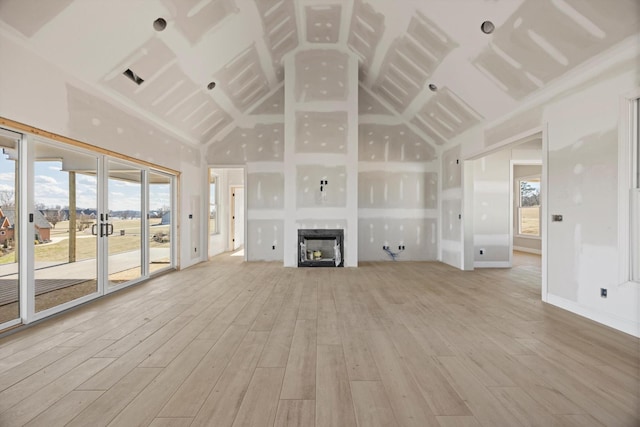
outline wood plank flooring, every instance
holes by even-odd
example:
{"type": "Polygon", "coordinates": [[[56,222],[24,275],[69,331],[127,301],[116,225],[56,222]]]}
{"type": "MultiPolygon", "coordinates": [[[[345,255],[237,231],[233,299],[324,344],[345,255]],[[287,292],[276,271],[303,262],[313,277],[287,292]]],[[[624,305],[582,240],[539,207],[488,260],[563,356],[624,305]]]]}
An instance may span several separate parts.
{"type": "Polygon", "coordinates": [[[187,270],[167,274],[0,339],[0,426],[224,426],[313,427],[590,426],[625,427],[640,426],[640,340],[540,302],[540,270],[535,258],[519,257],[513,269],[491,269],[465,273],[439,263],[364,263],[357,269],[285,269],[278,263],[243,263],[237,258],[222,256],[187,270]]]}

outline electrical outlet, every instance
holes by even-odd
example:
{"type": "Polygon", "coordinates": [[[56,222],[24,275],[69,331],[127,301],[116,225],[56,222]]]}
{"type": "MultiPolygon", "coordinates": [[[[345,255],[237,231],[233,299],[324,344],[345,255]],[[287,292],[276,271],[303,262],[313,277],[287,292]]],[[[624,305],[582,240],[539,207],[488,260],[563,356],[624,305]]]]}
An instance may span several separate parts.
{"type": "Polygon", "coordinates": [[[607,298],[607,289],[605,288],[601,288],[600,291],[600,296],[603,298],[607,298]]]}
{"type": "Polygon", "coordinates": [[[405,250],[405,246],[403,245],[399,245],[398,248],[400,250],[405,250]]]}
{"type": "Polygon", "coordinates": [[[484,249],[480,249],[479,252],[480,255],[484,255],[485,250],[484,249]]]}
{"type": "Polygon", "coordinates": [[[389,246],[385,245],[383,245],[383,250],[389,250],[389,246]]]}

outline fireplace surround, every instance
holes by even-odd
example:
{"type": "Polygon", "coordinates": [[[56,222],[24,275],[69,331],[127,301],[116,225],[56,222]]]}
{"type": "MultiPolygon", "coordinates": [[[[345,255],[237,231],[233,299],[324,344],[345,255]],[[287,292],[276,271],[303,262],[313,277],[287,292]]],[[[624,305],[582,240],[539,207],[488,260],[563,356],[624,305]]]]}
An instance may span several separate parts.
{"type": "Polygon", "coordinates": [[[341,229],[298,229],[298,267],[344,267],[344,262],[343,256],[344,252],[344,231],[341,229]]]}

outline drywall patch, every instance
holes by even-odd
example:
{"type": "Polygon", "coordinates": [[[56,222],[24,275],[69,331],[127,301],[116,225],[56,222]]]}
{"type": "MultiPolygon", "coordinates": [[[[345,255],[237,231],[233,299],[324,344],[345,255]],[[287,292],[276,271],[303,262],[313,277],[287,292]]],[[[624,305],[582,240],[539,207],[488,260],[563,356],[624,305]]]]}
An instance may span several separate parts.
{"type": "Polygon", "coordinates": [[[442,155],[443,168],[442,187],[443,190],[457,188],[461,187],[462,172],[460,156],[460,147],[459,145],[446,151],[442,155]]]}
{"type": "Polygon", "coordinates": [[[348,117],[346,112],[299,112],[295,114],[296,126],[296,132],[295,151],[298,153],[334,153],[338,154],[347,152],[347,123],[348,117]]]}
{"type": "Polygon", "coordinates": [[[284,220],[259,220],[249,219],[247,223],[247,259],[250,261],[283,261],[284,247],[283,243],[284,235],[284,220]]]}
{"type": "MultiPolygon", "coordinates": [[[[588,243],[594,245],[605,245],[615,248],[617,244],[617,217],[615,211],[610,208],[617,204],[617,143],[618,131],[614,129],[588,135],[559,150],[549,150],[549,197],[555,209],[564,214],[565,222],[582,224],[584,232],[579,242],[574,240],[577,244],[588,243]],[[562,183],[562,185],[553,185],[553,183],[562,183]]],[[[576,254],[581,248],[575,247],[576,254]]]]}
{"type": "Polygon", "coordinates": [[[390,115],[392,114],[389,109],[384,106],[377,98],[366,89],[361,86],[360,85],[358,93],[358,111],[360,115],[369,114],[373,114],[390,115]]]}
{"type": "Polygon", "coordinates": [[[296,221],[296,229],[338,229],[347,230],[347,221],[342,219],[330,220],[319,218],[309,218],[305,219],[301,219],[296,221]]]}
{"type": "Polygon", "coordinates": [[[150,132],[152,126],[112,105],[90,94],[71,85],[66,86],[69,113],[68,130],[68,136],[92,145],[102,147],[134,157],[179,170],[181,161],[190,163],[199,162],[199,151],[185,145],[170,135],[155,128],[150,132]],[[145,147],[150,147],[147,152],[139,153],[145,147]]]}
{"type": "Polygon", "coordinates": [[[339,5],[318,5],[316,6],[309,6],[305,7],[306,21],[306,38],[309,43],[337,43],[339,39],[342,7],[339,5]]]}
{"type": "Polygon", "coordinates": [[[264,0],[255,2],[259,12],[262,22],[265,36],[265,42],[270,51],[272,59],[276,69],[276,75],[280,81],[284,79],[283,68],[281,63],[284,55],[298,46],[298,31],[295,17],[296,13],[294,0],[264,0]]]}
{"type": "Polygon", "coordinates": [[[406,125],[395,125],[361,124],[359,127],[359,142],[358,146],[359,154],[359,161],[366,162],[380,162],[384,161],[403,162],[426,162],[436,159],[435,149],[414,132],[406,125]]]}
{"type": "Polygon", "coordinates": [[[435,219],[417,218],[359,218],[358,223],[359,249],[358,247],[359,261],[370,261],[391,260],[390,256],[383,250],[383,246],[388,246],[392,252],[400,253],[397,259],[401,261],[422,261],[435,260],[437,256],[437,231],[435,219]],[[401,253],[397,247],[402,245],[406,248],[401,253]]]}
{"type": "Polygon", "coordinates": [[[425,134],[433,139],[437,144],[441,145],[478,123],[483,117],[446,87],[444,87],[428,100],[416,114],[411,122],[421,129],[425,134]]]}
{"type": "Polygon", "coordinates": [[[612,46],[627,37],[636,33],[640,20],[640,8],[636,0],[621,0],[613,7],[605,1],[593,2],[586,2],[578,0],[546,1],[541,2],[529,0],[524,2],[494,34],[492,42],[473,62],[476,67],[494,81],[496,85],[516,99],[520,99],[535,90],[579,64],[612,46]]]}
{"type": "Polygon", "coordinates": [[[35,34],[46,24],[52,20],[72,3],[73,0],[44,1],[38,0],[4,0],[0,2],[0,16],[3,21],[27,37],[31,37],[35,34]]]}
{"type": "Polygon", "coordinates": [[[442,61],[457,45],[446,33],[419,11],[411,19],[406,34],[393,42],[381,66],[379,76],[372,89],[374,93],[379,95],[401,114],[422,90],[428,78],[442,61]]]}
{"type": "Polygon", "coordinates": [[[295,57],[295,66],[296,70],[295,79],[295,99],[299,102],[322,101],[346,101],[349,93],[348,82],[348,54],[334,50],[314,49],[298,52],[295,57]]]}
{"type": "Polygon", "coordinates": [[[429,172],[395,172],[374,171],[370,172],[359,172],[358,177],[358,208],[389,209],[432,209],[437,207],[437,174],[429,172]]]}
{"type": "MultiPolygon", "coordinates": [[[[135,92],[139,91],[139,86],[123,75],[123,72],[128,69],[132,70],[138,76],[144,80],[147,81],[153,77],[169,63],[175,61],[176,57],[169,47],[159,38],[153,37],[133,52],[104,78],[103,82],[120,93],[130,98],[135,98],[135,92]]],[[[143,84],[146,90],[149,82],[143,84]]],[[[195,89],[195,83],[191,86],[195,89]]]]}
{"type": "Polygon", "coordinates": [[[184,72],[177,63],[165,68],[165,66],[176,58],[169,48],[157,38],[153,38],[138,49],[103,79],[103,83],[131,100],[196,140],[203,142],[209,139],[232,121],[231,117],[214,102],[212,98],[196,85],[184,72]],[[120,72],[130,67],[145,80],[142,86],[138,86],[120,72]]]}
{"type": "Polygon", "coordinates": [[[284,209],[284,173],[249,173],[247,180],[247,204],[249,209],[284,209]]]}
{"type": "Polygon", "coordinates": [[[346,192],[347,174],[345,166],[340,166],[332,167],[317,165],[298,165],[296,174],[297,204],[297,208],[336,207],[346,207],[346,192]],[[321,184],[321,181],[327,181],[327,184],[321,184]]]}
{"type": "Polygon", "coordinates": [[[377,46],[385,30],[384,21],[384,15],[377,13],[371,5],[360,0],[356,0],[354,3],[348,41],[348,47],[358,56],[359,60],[360,69],[363,75],[366,75],[373,60],[377,46]]]}
{"type": "Polygon", "coordinates": [[[238,109],[243,112],[260,100],[264,96],[269,93],[269,84],[265,74],[261,66],[260,59],[257,51],[255,45],[251,45],[233,59],[214,75],[214,79],[238,109]]]}
{"type": "Polygon", "coordinates": [[[498,124],[485,129],[484,136],[485,147],[507,140],[515,135],[519,135],[527,131],[537,128],[542,125],[543,110],[543,106],[538,106],[519,113],[498,124]]]}
{"type": "Polygon", "coordinates": [[[462,222],[460,218],[462,211],[462,201],[458,199],[454,199],[450,200],[442,200],[442,236],[443,240],[447,240],[459,242],[461,241],[461,226],[462,222]]]}
{"type": "Polygon", "coordinates": [[[279,162],[283,161],[284,155],[284,125],[280,123],[264,125],[260,123],[253,128],[237,128],[230,132],[224,139],[214,142],[209,146],[206,157],[209,164],[230,165],[234,165],[243,164],[247,162],[279,162]]]}
{"type": "Polygon", "coordinates": [[[284,102],[285,97],[284,92],[284,86],[280,86],[282,87],[276,91],[255,107],[250,113],[252,115],[284,115],[284,102]]]}
{"type": "Polygon", "coordinates": [[[204,35],[219,24],[228,16],[238,12],[234,0],[219,0],[207,2],[199,1],[167,0],[163,0],[167,8],[171,13],[175,21],[175,25],[182,34],[194,45],[201,40],[204,35]]]}

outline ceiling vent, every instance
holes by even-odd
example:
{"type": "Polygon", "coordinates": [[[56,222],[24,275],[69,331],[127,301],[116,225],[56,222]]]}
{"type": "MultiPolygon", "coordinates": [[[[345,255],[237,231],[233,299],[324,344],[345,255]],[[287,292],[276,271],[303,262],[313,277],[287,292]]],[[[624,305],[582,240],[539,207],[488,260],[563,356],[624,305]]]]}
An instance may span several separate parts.
{"type": "Polygon", "coordinates": [[[144,82],[144,79],[143,79],[130,69],[128,69],[122,74],[125,76],[135,83],[135,84],[140,85],[144,82]]]}

